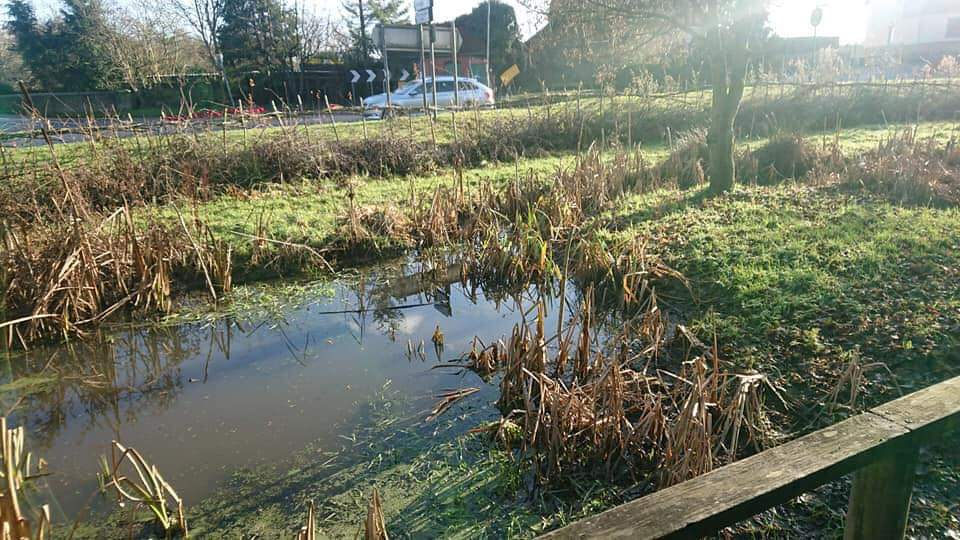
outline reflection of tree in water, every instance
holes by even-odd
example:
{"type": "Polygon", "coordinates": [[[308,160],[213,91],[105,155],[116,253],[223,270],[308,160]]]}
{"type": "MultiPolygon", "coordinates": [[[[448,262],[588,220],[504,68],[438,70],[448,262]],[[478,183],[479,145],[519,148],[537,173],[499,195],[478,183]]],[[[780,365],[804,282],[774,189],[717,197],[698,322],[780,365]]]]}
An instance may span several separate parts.
{"type": "Polygon", "coordinates": [[[54,349],[31,351],[8,361],[6,380],[14,386],[30,381],[22,390],[10,390],[2,397],[3,403],[15,423],[25,426],[39,445],[49,447],[59,432],[70,423],[85,432],[105,422],[116,433],[121,425],[134,420],[149,407],[166,408],[175,401],[184,386],[179,367],[184,361],[201,355],[205,345],[208,363],[215,353],[228,356],[233,323],[225,321],[201,327],[185,326],[121,332],[104,341],[68,343],[54,349]]]}
{"type": "Polygon", "coordinates": [[[565,290],[561,288],[558,280],[551,280],[546,283],[519,285],[515,283],[502,283],[465,274],[464,265],[454,259],[441,258],[418,264],[402,263],[389,267],[381,267],[375,272],[365,273],[352,282],[343,284],[346,295],[344,313],[356,329],[353,337],[360,344],[371,324],[381,333],[394,341],[405,318],[405,309],[431,305],[446,317],[453,316],[451,301],[454,286],[471,305],[489,301],[497,311],[516,310],[523,320],[527,309],[533,308],[542,300],[549,313],[559,308],[558,298],[561,292],[567,297],[566,309],[578,305],[582,294],[576,284],[568,282],[565,290]]]}
{"type": "MultiPolygon", "coordinates": [[[[178,397],[185,383],[180,368],[186,360],[198,359],[204,362],[201,382],[206,382],[208,366],[217,357],[230,357],[231,339],[237,334],[250,335],[267,325],[275,329],[296,358],[305,360],[309,336],[303,352],[286,337],[284,320],[239,322],[227,319],[208,323],[121,331],[101,341],[68,343],[56,348],[31,351],[8,361],[7,372],[0,380],[8,383],[6,391],[0,394],[0,403],[17,424],[24,425],[41,446],[49,446],[60,431],[70,423],[84,431],[106,424],[116,432],[122,424],[131,422],[151,407],[167,409],[178,397]]],[[[480,285],[465,278],[460,265],[445,260],[426,268],[421,264],[399,264],[366,273],[351,282],[341,281],[339,286],[344,302],[343,314],[356,330],[354,337],[360,344],[369,326],[394,341],[405,319],[406,307],[432,306],[446,316],[452,316],[451,294],[461,295],[472,304],[491,302],[498,311],[517,310],[521,315],[543,297],[550,312],[557,293],[555,284],[521,289],[488,283],[480,285]]],[[[575,297],[574,287],[568,287],[567,297],[575,297]]]]}
{"type": "Polygon", "coordinates": [[[355,281],[345,284],[345,291],[348,295],[345,313],[358,331],[352,336],[361,344],[370,323],[382,334],[394,342],[405,319],[405,309],[432,305],[449,317],[449,301],[451,281],[447,271],[426,270],[419,264],[400,263],[394,266],[378,269],[378,271],[362,274],[355,281]],[[445,312],[443,306],[448,306],[445,312]]]}

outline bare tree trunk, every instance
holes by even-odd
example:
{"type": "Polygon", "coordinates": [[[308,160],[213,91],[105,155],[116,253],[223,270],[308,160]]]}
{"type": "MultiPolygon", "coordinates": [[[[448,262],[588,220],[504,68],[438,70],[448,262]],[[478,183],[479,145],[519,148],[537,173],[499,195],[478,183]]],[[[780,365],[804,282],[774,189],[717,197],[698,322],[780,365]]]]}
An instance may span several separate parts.
{"type": "Polygon", "coordinates": [[[726,192],[733,188],[736,177],[735,152],[735,120],[739,110],[744,91],[747,63],[746,36],[729,36],[725,41],[718,30],[713,34],[714,49],[715,53],[711,62],[711,72],[713,91],[711,113],[711,122],[708,132],[707,143],[709,154],[709,166],[710,190],[715,193],[726,192]]]}
{"type": "MultiPolygon", "coordinates": [[[[711,117],[711,122],[708,132],[707,143],[709,155],[709,164],[708,168],[711,191],[717,193],[728,191],[733,187],[736,174],[734,151],[734,129],[735,113],[731,114],[730,100],[724,94],[714,98],[711,117]]],[[[721,95],[715,87],[714,92],[721,95]]]]}

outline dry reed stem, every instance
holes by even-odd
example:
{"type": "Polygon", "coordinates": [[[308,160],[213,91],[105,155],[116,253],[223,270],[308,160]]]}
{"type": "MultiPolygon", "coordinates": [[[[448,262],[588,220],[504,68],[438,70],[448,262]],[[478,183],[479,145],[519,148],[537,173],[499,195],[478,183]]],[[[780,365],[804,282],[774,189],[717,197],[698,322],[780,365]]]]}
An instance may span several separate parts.
{"type": "Polygon", "coordinates": [[[389,538],[385,524],[385,520],[383,512],[382,505],[378,491],[374,487],[368,508],[367,515],[364,524],[364,536],[365,540],[389,540],[389,538]]]}
{"type": "Polygon", "coordinates": [[[119,503],[126,501],[148,508],[166,533],[180,532],[185,538],[188,534],[183,502],[172,486],[163,477],[156,466],[151,464],[135,449],[125,447],[117,441],[112,441],[111,450],[111,462],[107,462],[105,457],[101,458],[102,471],[100,477],[102,489],[113,488],[119,503]],[[119,472],[123,464],[128,464],[137,477],[133,478],[119,472]],[[167,508],[171,502],[176,508],[167,508]]]}

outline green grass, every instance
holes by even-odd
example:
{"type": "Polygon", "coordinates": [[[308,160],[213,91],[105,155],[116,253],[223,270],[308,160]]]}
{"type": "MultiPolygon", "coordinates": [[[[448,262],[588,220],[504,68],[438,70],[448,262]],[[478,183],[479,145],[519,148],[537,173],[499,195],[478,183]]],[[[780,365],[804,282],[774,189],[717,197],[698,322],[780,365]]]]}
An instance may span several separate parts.
{"type": "MultiPolygon", "coordinates": [[[[332,181],[305,181],[282,185],[269,185],[241,197],[225,196],[197,206],[196,210],[217,237],[228,242],[241,260],[251,256],[252,242],[248,237],[235,234],[262,235],[272,239],[300,243],[319,248],[325,248],[342,243],[344,231],[338,229],[338,220],[345,215],[349,206],[350,188],[332,181]]],[[[382,207],[393,205],[404,211],[409,211],[410,192],[417,193],[417,199],[428,203],[437,187],[454,187],[458,181],[454,171],[446,170],[431,176],[382,179],[363,177],[355,178],[354,196],[357,207],[382,207]]],[[[490,164],[486,167],[463,171],[464,191],[475,192],[481,185],[489,183],[496,189],[520,176],[534,175],[546,179],[560,167],[572,166],[575,157],[568,155],[526,159],[519,163],[490,164]]],[[[393,238],[376,238],[375,243],[386,252],[397,246],[393,238]]],[[[175,210],[170,206],[157,208],[160,215],[168,219],[175,218],[175,210]]]]}
{"type": "MultiPolygon", "coordinates": [[[[673,300],[669,307],[699,336],[717,336],[723,360],[738,370],[766,373],[782,390],[792,408],[774,414],[793,436],[830,424],[855,412],[960,374],[960,210],[894,205],[877,196],[850,192],[834,186],[815,187],[791,184],[777,187],[741,187],[726,196],[708,199],[696,191],[669,191],[630,198],[602,220],[610,240],[652,235],[663,240],[660,248],[671,264],[691,279],[697,301],[673,300]],[[828,396],[851,360],[866,366],[866,381],[856,402],[848,403],[845,390],[836,408],[827,408],[828,396]]],[[[937,537],[958,528],[956,500],[960,492],[958,439],[954,436],[923,455],[911,521],[911,535],[937,537]]],[[[850,482],[840,480],[775,511],[766,512],[737,528],[740,535],[829,537],[841,530],[850,482]]]]}
{"type": "MultiPolygon", "coordinates": [[[[338,219],[347,213],[350,191],[340,182],[307,180],[300,182],[264,186],[241,196],[224,195],[210,202],[198,203],[196,210],[216,235],[231,245],[235,253],[242,259],[249,258],[252,244],[250,239],[233,232],[249,235],[262,234],[272,239],[301,243],[320,249],[341,243],[343,231],[337,230],[338,219]]],[[[406,212],[411,192],[417,193],[418,201],[430,197],[438,186],[452,187],[456,182],[456,172],[450,169],[443,169],[430,176],[385,179],[365,177],[353,178],[357,206],[381,207],[385,205],[395,205],[406,212]]],[[[567,154],[535,158],[524,158],[518,163],[491,163],[484,167],[464,170],[464,186],[467,194],[488,181],[495,189],[501,187],[519,174],[524,177],[534,175],[547,179],[559,167],[570,167],[575,161],[575,155],[567,154]]],[[[909,126],[874,126],[842,131],[839,141],[843,151],[853,153],[875,146],[881,139],[909,126]]],[[[951,135],[954,125],[947,123],[925,123],[916,127],[919,135],[945,139],[951,135]]],[[[638,205],[636,220],[647,216],[677,193],[667,195],[655,205],[641,205],[637,197],[623,202],[625,213],[638,205]]],[[[655,164],[666,156],[668,150],[661,145],[647,145],[643,150],[646,158],[655,164]]],[[[809,136],[811,143],[832,145],[835,137],[831,134],[809,136]]],[[[378,238],[375,242],[386,251],[394,246],[390,238],[378,238]]],[[[742,148],[757,148],[767,139],[757,139],[742,144],[742,148]]],[[[160,214],[171,218],[175,215],[172,209],[160,207],[160,214]]]]}
{"type": "Polygon", "coordinates": [[[957,280],[960,263],[960,210],[896,206],[876,197],[846,192],[838,188],[791,185],[769,188],[739,188],[735,193],[715,199],[701,199],[696,191],[632,197],[609,217],[609,234],[613,239],[649,235],[672,239],[663,245],[669,261],[693,281],[699,302],[688,313],[690,323],[708,335],[716,333],[732,361],[763,371],[766,363],[777,369],[800,366],[817,355],[816,362],[830,358],[841,367],[849,352],[856,350],[869,361],[883,361],[892,367],[933,369],[936,363],[958,353],[955,331],[960,321],[960,284],[957,280]]]}

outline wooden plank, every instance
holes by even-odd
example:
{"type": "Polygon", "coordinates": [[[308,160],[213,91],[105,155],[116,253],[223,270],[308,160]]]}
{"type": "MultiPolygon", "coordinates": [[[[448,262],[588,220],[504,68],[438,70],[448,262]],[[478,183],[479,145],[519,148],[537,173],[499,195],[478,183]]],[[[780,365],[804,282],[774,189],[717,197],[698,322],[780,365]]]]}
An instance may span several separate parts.
{"type": "Polygon", "coordinates": [[[916,432],[925,439],[938,437],[949,430],[960,426],[960,377],[956,377],[872,409],[872,412],[916,432]]]}
{"type": "Polygon", "coordinates": [[[628,503],[547,534],[542,538],[623,538],[642,539],[665,538],[700,538],[782,503],[873,462],[882,455],[905,443],[910,431],[902,425],[873,414],[866,413],[713,471],[707,474],[628,503]]]}
{"type": "Polygon", "coordinates": [[[919,446],[912,444],[898,449],[876,462],[861,469],[855,473],[845,525],[844,540],[904,539],[907,526],[917,463],[919,455],[919,446]]]}

